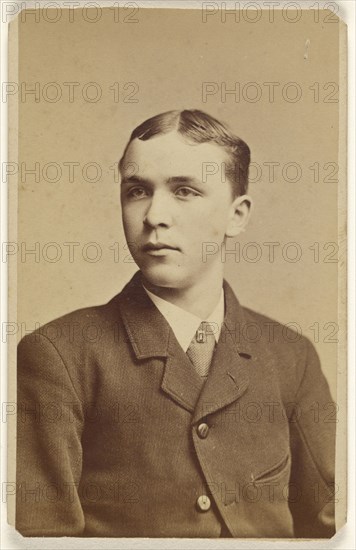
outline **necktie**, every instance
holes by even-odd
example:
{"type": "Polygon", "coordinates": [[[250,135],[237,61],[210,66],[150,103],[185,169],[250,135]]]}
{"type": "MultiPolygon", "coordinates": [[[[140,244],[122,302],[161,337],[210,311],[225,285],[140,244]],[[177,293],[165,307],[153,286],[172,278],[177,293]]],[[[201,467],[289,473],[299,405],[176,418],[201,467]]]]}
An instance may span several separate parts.
{"type": "Polygon", "coordinates": [[[203,321],[200,325],[189,346],[186,353],[195,368],[197,373],[203,378],[207,377],[213,354],[216,343],[212,325],[203,321]]]}

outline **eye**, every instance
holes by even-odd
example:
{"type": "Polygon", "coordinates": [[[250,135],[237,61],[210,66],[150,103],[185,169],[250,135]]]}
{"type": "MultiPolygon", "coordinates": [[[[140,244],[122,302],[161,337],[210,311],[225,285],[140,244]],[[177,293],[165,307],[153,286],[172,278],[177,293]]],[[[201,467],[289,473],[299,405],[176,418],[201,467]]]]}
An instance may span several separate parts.
{"type": "Polygon", "coordinates": [[[187,198],[196,197],[200,196],[200,193],[197,191],[189,187],[180,187],[175,191],[175,195],[182,198],[187,198]]]}
{"type": "Polygon", "coordinates": [[[138,200],[144,198],[148,196],[147,190],[143,187],[137,187],[134,187],[128,190],[127,194],[128,198],[135,200],[138,200]]]}

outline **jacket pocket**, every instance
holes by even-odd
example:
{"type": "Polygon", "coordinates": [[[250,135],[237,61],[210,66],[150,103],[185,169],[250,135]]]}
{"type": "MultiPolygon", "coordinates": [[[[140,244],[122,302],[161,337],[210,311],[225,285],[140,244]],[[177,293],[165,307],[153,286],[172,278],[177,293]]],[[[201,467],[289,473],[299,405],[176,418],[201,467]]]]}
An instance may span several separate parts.
{"type": "Polygon", "coordinates": [[[280,460],[269,468],[263,470],[255,475],[252,476],[252,481],[257,484],[267,483],[273,481],[277,480],[285,474],[289,470],[290,464],[290,455],[289,453],[280,460]]]}

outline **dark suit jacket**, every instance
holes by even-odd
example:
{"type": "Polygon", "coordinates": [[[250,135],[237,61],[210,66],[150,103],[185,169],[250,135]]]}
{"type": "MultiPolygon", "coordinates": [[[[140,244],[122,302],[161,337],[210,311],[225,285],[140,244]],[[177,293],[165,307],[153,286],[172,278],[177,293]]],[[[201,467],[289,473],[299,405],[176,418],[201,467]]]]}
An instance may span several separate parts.
{"type": "Polygon", "coordinates": [[[314,348],[308,340],[269,319],[240,306],[228,284],[224,282],[226,316],[207,381],[204,386],[166,321],[144,292],[138,272],[124,290],[107,304],[74,312],[48,324],[23,339],[19,345],[18,380],[17,529],[25,536],[158,537],[331,537],[334,531],[333,486],[335,421],[331,396],[314,348]]]}

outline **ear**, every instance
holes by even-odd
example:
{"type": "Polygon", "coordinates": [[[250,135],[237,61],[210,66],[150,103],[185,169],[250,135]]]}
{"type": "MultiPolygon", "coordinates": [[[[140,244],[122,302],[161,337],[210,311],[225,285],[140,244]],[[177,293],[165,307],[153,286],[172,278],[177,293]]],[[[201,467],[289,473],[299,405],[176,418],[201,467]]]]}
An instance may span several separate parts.
{"type": "Polygon", "coordinates": [[[236,198],[232,203],[230,207],[229,216],[227,227],[225,233],[226,237],[234,237],[244,231],[248,223],[251,214],[252,204],[252,199],[247,195],[243,195],[236,198]]]}

